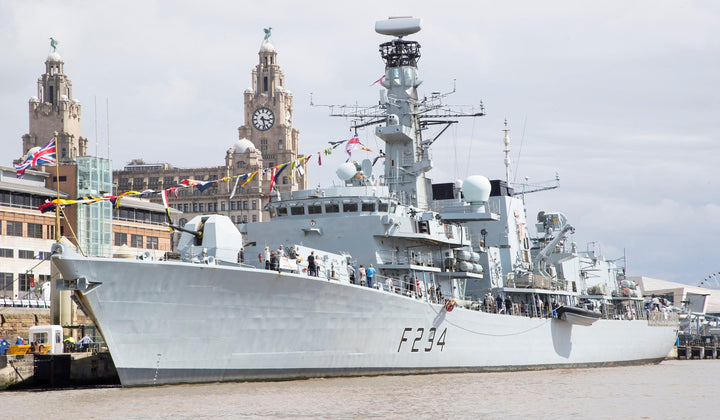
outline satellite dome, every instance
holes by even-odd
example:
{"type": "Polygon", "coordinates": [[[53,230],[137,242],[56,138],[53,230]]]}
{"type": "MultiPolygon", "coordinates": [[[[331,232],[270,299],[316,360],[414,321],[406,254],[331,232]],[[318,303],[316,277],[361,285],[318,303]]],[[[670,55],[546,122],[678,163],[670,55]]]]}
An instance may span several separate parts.
{"type": "Polygon", "coordinates": [[[77,99],[73,99],[72,102],[73,104],[78,105],[80,104],[80,101],[77,99]]]}
{"type": "Polygon", "coordinates": [[[266,40],[262,43],[261,47],[260,52],[276,52],[275,48],[271,43],[266,40]]]}
{"type": "Polygon", "coordinates": [[[69,100],[67,95],[64,94],[60,96],[60,101],[64,102],[68,102],[69,100]]]}
{"type": "Polygon", "coordinates": [[[250,151],[256,150],[256,149],[253,143],[249,140],[245,138],[244,138],[235,142],[233,146],[233,152],[236,153],[247,153],[250,151]]]}
{"type": "Polygon", "coordinates": [[[62,63],[63,61],[62,57],[56,52],[54,50],[48,57],[46,61],[49,62],[58,62],[62,63]]]}
{"type": "Polygon", "coordinates": [[[479,175],[474,175],[465,179],[462,186],[462,192],[466,202],[471,203],[487,202],[491,191],[491,186],[490,181],[486,177],[479,175]]]}
{"type": "Polygon", "coordinates": [[[30,104],[31,103],[38,103],[40,102],[38,98],[39,97],[33,96],[29,99],[30,104]]]}
{"type": "Polygon", "coordinates": [[[336,169],[336,174],[340,179],[344,181],[348,181],[352,179],[357,173],[357,168],[353,162],[346,162],[339,166],[337,170],[336,169]]]}

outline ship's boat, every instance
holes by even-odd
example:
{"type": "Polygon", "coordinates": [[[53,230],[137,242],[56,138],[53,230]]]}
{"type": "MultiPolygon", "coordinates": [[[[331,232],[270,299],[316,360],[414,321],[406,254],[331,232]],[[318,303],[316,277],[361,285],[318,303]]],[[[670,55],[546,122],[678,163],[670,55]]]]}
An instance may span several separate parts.
{"type": "Polygon", "coordinates": [[[575,325],[584,325],[586,326],[591,325],[596,321],[601,318],[602,314],[594,311],[583,308],[577,307],[562,306],[556,309],[557,317],[575,325]]]}
{"type": "Polygon", "coordinates": [[[492,180],[476,174],[459,183],[434,184],[425,176],[432,166],[430,148],[444,130],[464,117],[482,117],[482,108],[460,113],[443,104],[444,93],[421,99],[418,95],[420,44],[405,37],[420,30],[419,19],[401,18],[378,22],[376,31],[395,37],[379,46],[385,65],[381,103],[357,112],[355,127],[375,125],[375,134],[385,145],[383,175],[375,177],[372,161],[350,162],[337,171],[343,185],[282,193],[267,206],[271,220],[237,226],[228,217],[214,214],[196,216],[181,228],[177,259],[83,257],[65,243],[53,246],[53,263],[60,273],[57,288],[72,291],[76,301],[91,318],[103,336],[124,386],[200,382],[284,379],[340,376],[510,370],[648,363],[663,360],[674,343],[677,326],[675,315],[647,313],[638,291],[622,293],[625,270],[592,249],[581,253],[567,238],[574,230],[561,212],[540,212],[535,225],[537,236],[531,235],[523,198],[516,195],[508,180],[492,180]],[[293,262],[281,255],[278,263],[266,261],[265,252],[282,246],[295,252],[293,262]],[[348,276],[348,265],[376,270],[373,279],[348,276]],[[589,314],[572,308],[580,304],[599,309],[589,314]],[[422,138],[434,126],[441,131],[434,137],[422,138]],[[560,318],[552,316],[554,307],[560,307],[560,318]],[[244,247],[244,262],[237,256],[244,247]]]}

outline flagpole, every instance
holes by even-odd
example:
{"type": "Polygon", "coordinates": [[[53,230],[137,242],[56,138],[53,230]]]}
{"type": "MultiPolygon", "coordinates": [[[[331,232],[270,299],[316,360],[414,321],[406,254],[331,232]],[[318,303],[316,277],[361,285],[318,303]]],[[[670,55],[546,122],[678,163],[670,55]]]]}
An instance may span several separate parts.
{"type": "MultiPolygon", "coordinates": [[[[55,207],[55,229],[55,239],[58,244],[61,240],[60,229],[60,195],[59,184],[60,180],[59,171],[59,157],[56,150],[56,185],[57,199],[58,201],[55,207]]],[[[57,146],[57,131],[54,137],[56,148],[57,146]]]]}

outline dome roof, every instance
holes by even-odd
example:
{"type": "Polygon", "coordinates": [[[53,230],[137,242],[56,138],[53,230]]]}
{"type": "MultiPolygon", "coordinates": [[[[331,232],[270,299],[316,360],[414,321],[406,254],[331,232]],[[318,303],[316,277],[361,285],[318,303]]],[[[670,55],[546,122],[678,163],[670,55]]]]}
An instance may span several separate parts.
{"type": "Polygon", "coordinates": [[[260,50],[260,52],[276,52],[275,48],[269,41],[265,40],[262,44],[260,50]]]}
{"type": "Polygon", "coordinates": [[[57,52],[53,51],[48,57],[46,61],[49,62],[63,62],[63,60],[62,58],[57,52]]]}
{"type": "Polygon", "coordinates": [[[243,139],[236,141],[233,146],[233,152],[236,153],[246,153],[250,151],[256,150],[255,146],[254,145],[250,140],[243,138],[243,139]]]}

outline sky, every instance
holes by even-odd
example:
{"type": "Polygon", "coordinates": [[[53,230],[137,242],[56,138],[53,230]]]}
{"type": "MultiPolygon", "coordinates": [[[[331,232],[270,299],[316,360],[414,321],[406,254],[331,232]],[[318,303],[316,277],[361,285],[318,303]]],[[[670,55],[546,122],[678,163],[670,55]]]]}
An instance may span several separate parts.
{"type": "MultiPolygon", "coordinates": [[[[111,158],[117,170],[135,158],[187,168],[222,166],[226,150],[238,139],[237,128],[243,124],[243,91],[249,87],[266,26],[270,28],[287,89],[294,94],[294,125],[300,132],[300,153],[314,153],[328,146],[326,142],[350,137],[349,120],[329,117],[328,105],[376,105],[379,86],[369,86],[385,72],[377,46],[390,38],[374,33],[374,22],[392,16],[422,17],[424,29],[408,38],[422,45],[420,95],[457,90],[444,101],[451,105],[485,105],[486,116],[457,123],[434,144],[432,182],[450,182],[480,173],[492,179],[504,179],[503,122],[509,120],[512,181],[536,185],[560,177],[560,188],[525,195],[530,223],[539,211],[562,211],[576,230],[572,238],[580,250],[593,248],[609,259],[626,257],[628,275],[641,275],[694,285],[720,286],[720,29],[720,3],[713,1],[468,1],[272,1],[253,2],[207,1],[0,1],[0,164],[7,166],[22,155],[22,135],[28,132],[28,99],[35,94],[50,48],[49,37],[55,38],[76,98],[82,103],[82,129],[91,153],[111,158]]],[[[310,186],[335,183],[334,166],[310,167],[310,186]]],[[[384,148],[369,129],[360,131],[360,140],[374,151],[384,148]]]]}

